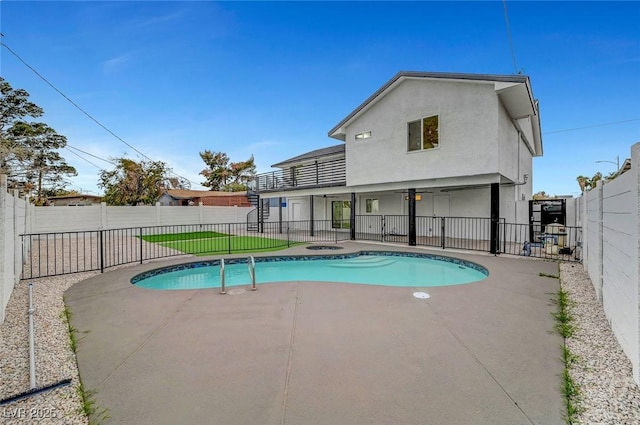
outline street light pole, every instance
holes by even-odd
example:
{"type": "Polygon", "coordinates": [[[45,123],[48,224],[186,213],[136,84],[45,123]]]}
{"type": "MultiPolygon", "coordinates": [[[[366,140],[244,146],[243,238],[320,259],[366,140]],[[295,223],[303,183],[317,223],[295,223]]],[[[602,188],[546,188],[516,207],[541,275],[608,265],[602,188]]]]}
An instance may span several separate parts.
{"type": "Polygon", "coordinates": [[[617,154],[616,159],[616,161],[615,162],[611,161],[603,160],[594,161],[597,163],[608,163],[615,164],[617,168],[616,169],[618,172],[620,169],[619,161],[619,157],[617,154]]]}

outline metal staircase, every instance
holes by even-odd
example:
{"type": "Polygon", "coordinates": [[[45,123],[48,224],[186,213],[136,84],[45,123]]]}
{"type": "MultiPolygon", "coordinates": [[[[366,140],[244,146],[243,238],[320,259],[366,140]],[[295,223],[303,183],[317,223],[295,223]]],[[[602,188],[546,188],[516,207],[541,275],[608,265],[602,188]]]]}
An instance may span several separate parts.
{"type": "Polygon", "coordinates": [[[253,232],[259,232],[265,220],[269,218],[270,210],[269,199],[261,199],[259,194],[251,191],[247,193],[247,198],[252,206],[256,207],[247,214],[247,230],[253,232]]]}

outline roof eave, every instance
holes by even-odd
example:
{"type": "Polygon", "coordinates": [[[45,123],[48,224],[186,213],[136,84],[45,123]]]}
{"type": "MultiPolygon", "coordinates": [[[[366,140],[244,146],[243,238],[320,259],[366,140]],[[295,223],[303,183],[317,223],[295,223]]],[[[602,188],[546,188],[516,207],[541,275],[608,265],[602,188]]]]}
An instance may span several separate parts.
{"type": "Polygon", "coordinates": [[[528,83],[528,77],[523,75],[502,75],[480,74],[452,73],[422,72],[414,71],[400,71],[348,115],[328,132],[328,136],[338,140],[346,141],[346,127],[370,107],[382,98],[391,89],[405,79],[412,78],[437,79],[464,80],[512,83],[528,83]]]}

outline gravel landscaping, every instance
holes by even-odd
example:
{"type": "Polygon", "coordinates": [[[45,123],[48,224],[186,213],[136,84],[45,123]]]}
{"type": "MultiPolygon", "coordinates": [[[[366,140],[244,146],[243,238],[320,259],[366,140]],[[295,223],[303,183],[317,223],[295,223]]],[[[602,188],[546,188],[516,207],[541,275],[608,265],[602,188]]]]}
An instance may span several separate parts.
{"type": "Polygon", "coordinates": [[[575,320],[575,331],[572,337],[567,340],[567,345],[573,354],[577,355],[577,361],[573,363],[570,373],[579,389],[580,406],[583,410],[577,415],[578,423],[592,425],[640,425],[640,387],[633,381],[631,363],[622,350],[613,333],[600,303],[597,299],[593,285],[581,264],[562,263],[560,267],[562,288],[568,293],[571,302],[570,311],[575,320]]]}
{"type": "MultiPolygon", "coordinates": [[[[578,358],[570,372],[580,389],[582,412],[578,415],[579,423],[593,425],[640,424],[640,388],[633,382],[630,362],[624,355],[612,332],[589,279],[580,264],[565,263],[560,266],[562,287],[569,294],[576,330],[573,337],[567,340],[567,346],[578,358]]],[[[77,390],[79,382],[76,360],[71,348],[67,325],[64,318],[63,294],[65,290],[75,283],[95,275],[95,273],[83,273],[58,277],[33,280],[33,300],[36,308],[34,316],[35,324],[37,388],[51,385],[65,379],[72,379],[72,384],[0,406],[0,422],[8,424],[87,424],[88,420],[82,412],[82,403],[77,390]]],[[[24,281],[16,285],[6,310],[6,319],[0,326],[0,400],[27,391],[29,387],[28,318],[28,282],[24,281]]]]}

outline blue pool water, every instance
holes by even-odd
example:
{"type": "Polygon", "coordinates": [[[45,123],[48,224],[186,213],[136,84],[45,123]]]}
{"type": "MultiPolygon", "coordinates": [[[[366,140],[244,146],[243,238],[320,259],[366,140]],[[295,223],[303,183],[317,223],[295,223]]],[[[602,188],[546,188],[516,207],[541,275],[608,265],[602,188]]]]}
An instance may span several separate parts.
{"type": "MultiPolygon", "coordinates": [[[[476,264],[455,258],[423,254],[372,251],[353,254],[304,257],[261,257],[255,259],[256,283],[295,281],[322,281],[391,286],[414,287],[427,287],[463,284],[484,280],[488,275],[488,271],[483,267],[476,264]]],[[[152,289],[186,289],[219,288],[221,283],[219,260],[205,262],[189,263],[151,271],[135,276],[131,281],[137,286],[152,289]]],[[[249,285],[251,282],[246,259],[225,260],[225,278],[226,286],[249,285]]]]}

